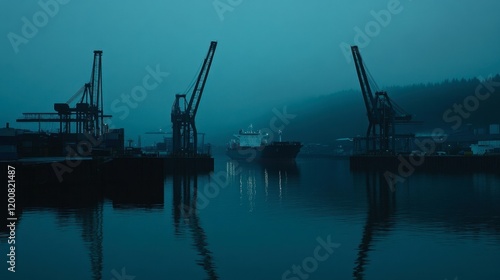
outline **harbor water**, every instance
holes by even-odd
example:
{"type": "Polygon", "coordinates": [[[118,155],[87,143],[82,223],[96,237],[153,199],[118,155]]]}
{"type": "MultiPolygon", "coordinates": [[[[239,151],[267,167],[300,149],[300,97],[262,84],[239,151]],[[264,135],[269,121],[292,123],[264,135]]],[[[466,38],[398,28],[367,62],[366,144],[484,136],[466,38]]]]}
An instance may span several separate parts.
{"type": "MultiPolygon", "coordinates": [[[[388,184],[383,172],[350,171],[348,159],[298,158],[295,163],[279,164],[250,163],[233,161],[221,154],[215,156],[215,168],[212,174],[193,174],[182,171],[167,176],[156,186],[146,186],[140,181],[118,186],[111,191],[101,192],[81,190],[82,186],[65,191],[33,190],[25,192],[17,200],[18,219],[15,231],[15,272],[9,271],[9,229],[2,228],[0,238],[1,279],[123,279],[147,280],[156,279],[252,279],[407,279],[500,279],[500,174],[471,172],[426,173],[417,171],[394,186],[388,184]]],[[[17,186],[17,190],[24,188],[37,189],[32,186],[17,186]]]]}

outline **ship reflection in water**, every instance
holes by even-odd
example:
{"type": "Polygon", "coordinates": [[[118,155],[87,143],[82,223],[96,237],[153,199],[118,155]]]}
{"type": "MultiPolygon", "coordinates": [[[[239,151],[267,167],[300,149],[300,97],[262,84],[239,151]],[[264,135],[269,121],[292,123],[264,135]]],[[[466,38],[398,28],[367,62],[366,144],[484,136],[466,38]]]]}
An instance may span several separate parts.
{"type": "MultiPolygon", "coordinates": [[[[383,173],[350,171],[348,160],[299,158],[296,162],[282,164],[248,163],[217,157],[213,174],[197,174],[179,171],[158,181],[121,183],[101,186],[18,186],[16,248],[16,274],[11,274],[5,269],[0,272],[0,279],[112,279],[122,272],[136,279],[282,279],[283,274],[294,265],[301,266],[312,256],[318,237],[340,244],[326,260],[319,262],[316,270],[300,270],[311,279],[500,279],[497,261],[500,257],[500,176],[496,174],[432,174],[416,172],[404,182],[397,184],[393,190],[388,186],[383,173]]],[[[7,252],[9,232],[4,227],[0,231],[0,251],[7,252]]],[[[291,273],[287,279],[301,279],[300,275],[291,273]]],[[[0,219],[7,219],[3,210],[0,219]]]]}
{"type": "Polygon", "coordinates": [[[298,165],[295,161],[262,161],[255,163],[238,160],[229,160],[226,164],[226,171],[232,185],[238,186],[239,191],[240,205],[248,204],[248,209],[251,213],[255,205],[255,200],[257,196],[257,192],[264,191],[264,200],[275,199],[282,201],[283,193],[287,187],[297,185],[300,173],[298,165]],[[263,190],[259,189],[262,183],[263,190]]]}

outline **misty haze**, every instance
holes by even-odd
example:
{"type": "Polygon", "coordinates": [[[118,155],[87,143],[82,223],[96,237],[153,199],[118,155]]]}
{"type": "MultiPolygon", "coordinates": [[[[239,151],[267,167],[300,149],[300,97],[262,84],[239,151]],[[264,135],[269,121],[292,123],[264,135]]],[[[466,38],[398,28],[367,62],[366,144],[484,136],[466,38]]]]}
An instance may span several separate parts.
{"type": "Polygon", "coordinates": [[[0,164],[7,189],[3,195],[0,238],[1,279],[150,279],[161,278],[184,279],[498,279],[500,274],[495,261],[500,257],[500,22],[498,1],[365,0],[269,1],[257,0],[159,1],[38,0],[0,2],[0,35],[0,164]]]}

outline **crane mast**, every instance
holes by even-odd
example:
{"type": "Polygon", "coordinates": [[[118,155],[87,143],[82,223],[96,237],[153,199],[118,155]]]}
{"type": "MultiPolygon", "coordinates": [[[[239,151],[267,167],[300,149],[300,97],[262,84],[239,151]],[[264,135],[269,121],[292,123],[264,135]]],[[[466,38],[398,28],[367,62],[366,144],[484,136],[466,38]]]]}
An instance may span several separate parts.
{"type": "Polygon", "coordinates": [[[102,50],[95,50],[90,82],[84,84],[83,89],[83,94],[81,97],[80,102],[76,104],[76,110],[77,119],[81,121],[77,123],[77,131],[80,132],[84,131],[96,137],[97,137],[103,134],[103,125],[104,121],[103,106],[102,83],[102,50]]]}
{"type": "Polygon", "coordinates": [[[91,78],[90,85],[89,95],[90,103],[90,117],[88,121],[89,123],[89,132],[92,132],[95,136],[103,134],[102,128],[104,120],[103,112],[102,79],[102,51],[97,49],[94,53],[94,59],[91,78]]]}
{"type": "Polygon", "coordinates": [[[212,41],[207,54],[205,58],[189,101],[186,100],[186,94],[176,94],[174,103],[171,112],[173,153],[175,155],[197,155],[198,142],[197,139],[198,134],[195,122],[197,112],[209,73],[217,45],[217,42],[212,41]]]}

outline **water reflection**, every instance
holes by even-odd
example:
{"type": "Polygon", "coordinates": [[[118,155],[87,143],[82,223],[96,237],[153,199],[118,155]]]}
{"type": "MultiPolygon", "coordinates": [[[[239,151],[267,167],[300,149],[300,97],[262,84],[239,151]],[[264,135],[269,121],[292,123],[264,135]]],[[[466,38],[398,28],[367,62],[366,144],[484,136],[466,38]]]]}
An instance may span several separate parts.
{"type": "Polygon", "coordinates": [[[208,248],[207,236],[202,226],[198,213],[197,205],[198,183],[198,176],[200,175],[190,173],[186,171],[178,171],[173,176],[173,204],[172,209],[174,221],[175,234],[180,235],[184,234],[183,227],[186,226],[188,227],[193,239],[193,245],[201,257],[201,259],[197,261],[197,264],[201,266],[207,274],[207,279],[212,280],[219,279],[216,270],[212,253],[208,248]]]}
{"type": "Polygon", "coordinates": [[[437,237],[447,236],[444,240],[454,240],[452,242],[465,238],[469,240],[477,240],[479,236],[492,236],[496,244],[500,244],[500,194],[498,186],[499,176],[494,174],[428,174],[424,173],[414,174],[405,181],[394,186],[392,191],[385,178],[383,173],[371,172],[353,172],[354,186],[366,188],[367,212],[353,272],[353,278],[357,280],[364,279],[366,268],[370,261],[369,253],[375,251],[374,242],[387,238],[389,233],[400,229],[409,230],[416,236],[433,234],[437,237]]]}
{"type": "Polygon", "coordinates": [[[90,260],[93,279],[102,279],[103,257],[103,207],[101,202],[94,206],[96,207],[81,209],[77,213],[77,217],[81,220],[82,230],[82,237],[88,250],[89,250],[90,260]]]}
{"type": "Polygon", "coordinates": [[[253,162],[249,163],[244,161],[228,160],[226,163],[226,171],[232,184],[238,185],[240,196],[240,205],[248,204],[249,213],[254,211],[256,199],[260,190],[263,190],[264,196],[266,203],[277,189],[277,197],[280,202],[282,200],[284,190],[288,186],[297,184],[300,173],[300,169],[295,161],[289,162],[253,162]]]}
{"type": "MultiPolygon", "coordinates": [[[[93,280],[103,279],[103,240],[104,236],[103,229],[103,210],[104,200],[108,199],[112,201],[114,207],[131,209],[144,208],[157,208],[163,206],[163,177],[158,180],[151,180],[144,185],[133,180],[121,185],[101,184],[88,185],[84,184],[53,184],[19,185],[16,194],[16,203],[17,229],[22,230],[20,226],[23,222],[23,216],[28,213],[36,213],[51,212],[56,219],[56,224],[61,227],[75,227],[80,234],[83,244],[88,252],[90,271],[93,280]]],[[[1,235],[2,243],[8,235],[8,231],[1,235]]],[[[27,261],[37,262],[37,259],[31,259],[27,261]]],[[[16,232],[17,236],[21,232],[16,232]]]]}
{"type": "Polygon", "coordinates": [[[147,209],[151,210],[156,209],[163,209],[164,205],[164,182],[163,181],[150,182],[145,184],[138,182],[130,182],[127,184],[109,186],[107,189],[106,197],[112,200],[114,210],[115,209],[147,209]]]}
{"type": "MultiPolygon", "coordinates": [[[[92,279],[102,279],[103,257],[103,247],[102,243],[103,239],[103,192],[104,186],[100,185],[79,185],[70,186],[66,185],[62,186],[54,185],[33,185],[27,186],[23,185],[18,187],[16,206],[16,212],[18,219],[18,225],[22,225],[24,213],[49,211],[55,214],[57,224],[63,227],[75,224],[79,226],[82,240],[88,251],[92,279]]],[[[16,235],[21,234],[16,231],[16,235]]],[[[29,260],[35,262],[38,260],[29,260]]]]}
{"type": "MultiPolygon", "coordinates": [[[[247,164],[224,160],[219,162],[216,171],[225,174],[217,180],[201,175],[179,172],[163,181],[150,183],[131,182],[114,186],[19,187],[19,237],[25,238],[19,255],[23,257],[18,275],[25,279],[35,279],[40,272],[35,268],[50,266],[48,258],[40,258],[46,250],[61,257],[69,255],[73,259],[63,259],[60,274],[71,275],[77,267],[82,272],[81,279],[111,279],[109,270],[124,267],[137,278],[153,279],[156,274],[188,279],[219,279],[225,276],[234,279],[261,279],[268,275],[280,275],[280,265],[285,269],[307,257],[311,247],[300,247],[317,235],[332,234],[332,241],[342,243],[342,248],[316,271],[314,277],[319,279],[338,278],[369,279],[398,278],[415,267],[438,274],[455,273],[461,278],[468,278],[464,271],[457,271],[466,261],[480,278],[499,275],[494,265],[500,243],[500,176],[493,174],[430,174],[417,172],[395,187],[392,193],[381,173],[350,173],[347,160],[300,160],[295,164],[281,165],[247,164]],[[208,183],[227,182],[227,187],[220,187],[220,194],[212,196],[209,207],[202,210],[207,193],[204,187],[208,183]],[[239,256],[242,251],[255,269],[250,272],[239,256]],[[48,237],[67,246],[56,246],[42,238],[48,237]],[[413,251],[424,246],[427,255],[413,251]],[[164,261],[158,268],[153,263],[164,261]],[[395,256],[407,261],[395,261],[395,256]],[[227,224],[220,219],[234,221],[227,224]]],[[[4,228],[1,249],[7,248],[4,228]]],[[[418,276],[407,275],[410,280],[418,276]]]]}
{"type": "Polygon", "coordinates": [[[445,231],[459,236],[463,238],[476,238],[479,233],[500,237],[500,195],[498,186],[499,176],[494,174],[483,174],[479,173],[469,174],[460,174],[445,174],[429,176],[424,174],[416,174],[405,183],[398,187],[396,193],[401,199],[409,202],[399,206],[402,219],[416,228],[423,229],[445,231]]]}
{"type": "Polygon", "coordinates": [[[365,179],[367,204],[367,212],[366,221],[363,229],[361,241],[358,247],[358,252],[353,273],[353,279],[360,280],[364,279],[364,275],[365,267],[368,263],[368,254],[372,249],[374,240],[377,235],[387,235],[394,225],[394,217],[396,206],[396,200],[395,193],[391,191],[386,181],[381,173],[372,173],[365,173],[365,179]]]}

